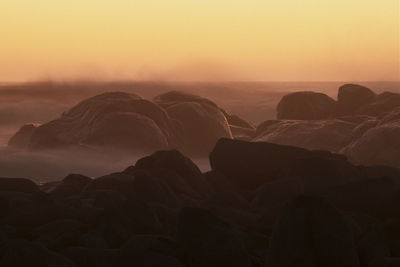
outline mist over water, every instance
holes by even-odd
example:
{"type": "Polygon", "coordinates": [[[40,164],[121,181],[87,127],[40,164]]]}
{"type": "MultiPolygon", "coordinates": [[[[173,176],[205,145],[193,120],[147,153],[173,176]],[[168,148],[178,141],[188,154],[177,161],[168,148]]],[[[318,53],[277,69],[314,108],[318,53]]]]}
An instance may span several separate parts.
{"type": "MultiPolygon", "coordinates": [[[[152,100],[155,96],[168,91],[177,90],[194,94],[208,98],[230,113],[235,114],[256,125],[266,120],[275,119],[276,115],[276,106],[282,96],[290,92],[299,91],[311,91],[322,92],[336,99],[337,88],[345,82],[196,82],[75,82],[67,83],[43,82],[41,83],[19,84],[10,84],[0,85],[0,177],[26,177],[40,182],[60,179],[70,173],[80,173],[94,177],[113,172],[120,171],[131,165],[135,164],[136,160],[147,155],[135,152],[125,155],[73,150],[65,151],[31,152],[7,149],[7,143],[11,136],[23,125],[27,123],[44,123],[57,118],[65,111],[84,99],[104,92],[121,91],[135,93],[146,99],[152,100]]],[[[358,82],[379,93],[385,91],[400,92],[400,82],[358,82]]],[[[195,163],[204,171],[209,169],[208,158],[194,158],[195,163]]]]}

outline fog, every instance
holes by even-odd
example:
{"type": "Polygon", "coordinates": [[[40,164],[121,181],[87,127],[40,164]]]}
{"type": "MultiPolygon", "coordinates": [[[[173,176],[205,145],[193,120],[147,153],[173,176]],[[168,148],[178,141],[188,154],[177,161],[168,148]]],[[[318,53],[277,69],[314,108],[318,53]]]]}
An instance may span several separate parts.
{"type": "MultiPolygon", "coordinates": [[[[44,123],[57,118],[65,111],[85,98],[109,91],[122,91],[135,93],[150,100],[156,95],[173,90],[179,90],[199,95],[210,99],[231,114],[235,114],[250,122],[255,126],[266,120],[275,119],[276,113],[275,109],[278,102],[283,95],[295,91],[314,91],[323,92],[336,99],[337,89],[343,82],[199,82],[92,82],[85,81],[75,82],[52,82],[48,81],[22,84],[5,84],[0,86],[0,177],[25,177],[40,181],[58,180],[70,173],[81,173],[93,177],[112,172],[119,171],[135,163],[137,159],[146,155],[133,152],[129,155],[108,154],[104,152],[72,151],[30,152],[7,149],[7,143],[11,136],[23,125],[27,123],[44,123]]],[[[390,91],[399,92],[400,88],[399,83],[389,82],[366,82],[361,84],[369,87],[376,92],[390,91]]],[[[203,171],[210,167],[206,158],[193,159],[203,171]]]]}

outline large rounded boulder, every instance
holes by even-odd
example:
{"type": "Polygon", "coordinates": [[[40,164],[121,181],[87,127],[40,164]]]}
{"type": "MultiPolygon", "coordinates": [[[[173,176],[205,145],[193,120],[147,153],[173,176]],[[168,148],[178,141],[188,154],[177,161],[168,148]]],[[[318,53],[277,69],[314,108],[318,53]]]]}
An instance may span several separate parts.
{"type": "Polygon", "coordinates": [[[156,103],[165,108],[170,117],[180,122],[183,130],[183,145],[185,153],[192,155],[207,155],[212,149],[220,137],[232,138],[231,131],[227,120],[221,109],[213,102],[205,98],[177,91],[173,91],[158,96],[154,99],[156,103]]]}
{"type": "Polygon", "coordinates": [[[124,150],[146,152],[151,152],[158,149],[164,149],[170,146],[175,146],[176,142],[175,135],[177,125],[161,107],[134,94],[119,92],[112,92],[98,95],[83,101],[63,114],[60,118],[47,123],[37,128],[30,139],[29,147],[33,149],[38,149],[61,148],[73,146],[91,146],[124,150]]]}
{"type": "Polygon", "coordinates": [[[398,167],[400,166],[400,108],[397,108],[380,120],[376,127],[372,127],[367,130],[357,139],[343,149],[343,151],[351,161],[357,164],[370,165],[386,165],[398,167]]]}
{"type": "Polygon", "coordinates": [[[335,102],[332,98],[322,93],[318,93],[314,92],[305,91],[303,92],[297,92],[286,95],[282,98],[278,104],[277,109],[277,119],[309,120],[325,119],[329,117],[334,106],[335,102]]]}
{"type": "Polygon", "coordinates": [[[354,84],[345,84],[339,88],[338,93],[338,97],[337,104],[334,112],[336,116],[349,115],[355,114],[358,109],[365,105],[369,104],[375,99],[376,95],[372,90],[366,87],[360,85],[354,84]]]}

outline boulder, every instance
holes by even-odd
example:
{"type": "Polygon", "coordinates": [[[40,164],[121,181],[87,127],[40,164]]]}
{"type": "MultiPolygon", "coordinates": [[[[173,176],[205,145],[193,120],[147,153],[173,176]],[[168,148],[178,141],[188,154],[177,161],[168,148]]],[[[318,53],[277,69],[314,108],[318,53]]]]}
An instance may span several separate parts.
{"type": "Polygon", "coordinates": [[[29,144],[30,140],[31,137],[36,130],[38,126],[39,125],[33,124],[25,124],[27,125],[22,126],[11,138],[8,143],[9,148],[10,147],[17,148],[27,148],[29,144]]]}
{"type": "MultiPolygon", "coordinates": [[[[170,172],[176,174],[180,177],[196,192],[201,195],[206,195],[210,193],[211,187],[204,178],[200,170],[189,158],[185,156],[177,150],[171,150],[167,151],[158,151],[151,155],[138,160],[135,165],[135,169],[151,171],[153,170],[157,170],[170,172]]],[[[171,188],[175,188],[180,185],[171,185],[173,183],[169,183],[171,188]]],[[[184,188],[185,184],[181,184],[182,188],[184,188]]],[[[178,183],[180,181],[174,180],[178,183]]]]}
{"type": "Polygon", "coordinates": [[[366,87],[360,85],[354,84],[345,84],[339,88],[338,93],[338,98],[334,113],[335,116],[351,115],[357,113],[358,109],[370,103],[375,100],[376,94],[372,90],[366,87]]]}
{"type": "Polygon", "coordinates": [[[343,158],[325,151],[310,151],[302,148],[261,142],[250,142],[226,139],[220,139],[210,155],[210,163],[212,170],[222,173],[226,178],[240,190],[252,190],[256,189],[261,185],[276,179],[287,176],[287,172],[294,161],[304,158],[316,157],[329,158],[343,158]]]}
{"type": "Polygon", "coordinates": [[[32,136],[30,142],[30,149],[42,149],[61,148],[73,146],[99,146],[119,150],[130,151],[134,150],[146,152],[151,152],[157,149],[165,149],[168,145],[175,146],[177,125],[167,114],[162,108],[155,104],[136,95],[122,92],[111,92],[101,94],[85,100],[76,105],[68,111],[63,113],[61,117],[38,127],[32,136]]]}
{"type": "Polygon", "coordinates": [[[318,93],[314,92],[305,91],[303,92],[297,92],[286,95],[282,98],[278,104],[277,109],[277,119],[302,120],[316,120],[329,118],[335,103],[333,99],[326,95],[322,93],[318,93]]]}
{"type": "Polygon", "coordinates": [[[0,261],[0,266],[22,266],[20,267],[29,266],[58,267],[71,267],[75,266],[75,264],[62,255],[55,253],[49,250],[39,243],[35,243],[31,242],[21,239],[13,239],[8,241],[5,249],[3,252],[3,256],[0,261]]]}
{"type": "Polygon", "coordinates": [[[70,174],[66,177],[59,183],[53,188],[49,191],[50,195],[55,198],[64,198],[72,196],[80,195],[83,191],[87,184],[88,185],[92,180],[92,179],[86,176],[78,174],[70,174]]]}
{"type": "Polygon", "coordinates": [[[394,109],[400,106],[400,93],[385,92],[376,96],[373,101],[359,108],[357,112],[360,114],[363,114],[373,116],[379,116],[386,113],[390,112],[394,109]]]}
{"type": "Polygon", "coordinates": [[[232,136],[228,122],[224,114],[218,106],[210,100],[200,97],[184,93],[174,91],[160,95],[155,98],[155,102],[166,109],[167,112],[170,117],[180,122],[183,130],[183,144],[184,152],[193,155],[206,155],[212,150],[218,139],[223,137],[232,138],[232,136]]]}
{"type": "Polygon", "coordinates": [[[33,182],[31,180],[23,178],[4,178],[0,177],[0,190],[3,191],[9,191],[25,193],[32,193],[40,191],[39,187],[33,182]]]}
{"type": "Polygon", "coordinates": [[[355,267],[360,266],[354,239],[350,228],[344,216],[324,200],[316,197],[308,196],[300,196],[289,202],[282,214],[276,225],[270,242],[270,246],[268,250],[265,266],[271,267],[308,266],[348,266],[355,267]]]}
{"type": "Polygon", "coordinates": [[[400,165],[400,139],[398,138],[400,133],[400,120],[379,125],[368,130],[359,138],[344,148],[343,151],[349,159],[352,162],[356,164],[369,165],[385,165],[399,167],[400,165]]]}
{"type": "Polygon", "coordinates": [[[260,125],[257,129],[256,135],[252,140],[300,147],[308,149],[325,150],[333,152],[338,152],[351,141],[349,137],[357,124],[337,119],[331,120],[291,120],[269,121],[260,125]]]}
{"type": "Polygon", "coordinates": [[[68,219],[70,220],[62,220],[54,221],[50,223],[37,227],[34,231],[34,233],[37,237],[35,241],[39,242],[49,249],[54,250],[60,250],[65,248],[76,243],[82,233],[84,229],[83,225],[78,221],[68,219]]]}
{"type": "Polygon", "coordinates": [[[191,257],[187,263],[193,266],[239,266],[241,267],[250,266],[250,260],[246,250],[245,250],[243,242],[229,225],[225,223],[206,210],[195,208],[187,208],[182,209],[178,216],[177,235],[177,241],[181,243],[187,250],[191,257]]]}

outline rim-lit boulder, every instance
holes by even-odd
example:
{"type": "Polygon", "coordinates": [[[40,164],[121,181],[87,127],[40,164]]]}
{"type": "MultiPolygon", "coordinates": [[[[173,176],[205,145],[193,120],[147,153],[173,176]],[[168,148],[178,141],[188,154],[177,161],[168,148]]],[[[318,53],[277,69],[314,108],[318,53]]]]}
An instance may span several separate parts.
{"type": "Polygon", "coordinates": [[[180,122],[183,130],[183,142],[184,152],[193,155],[207,155],[212,149],[219,138],[232,138],[230,127],[224,114],[216,104],[205,98],[177,91],[173,91],[158,96],[155,98],[155,102],[166,109],[170,117],[180,122]]]}
{"type": "Polygon", "coordinates": [[[111,92],[92,97],[81,102],[63,114],[60,118],[44,124],[37,129],[32,136],[29,144],[30,148],[35,149],[63,148],[73,146],[92,146],[126,150],[131,151],[149,152],[159,149],[164,149],[171,145],[175,146],[175,137],[176,123],[170,119],[168,115],[162,108],[155,104],[136,95],[122,92],[111,92]]]}

